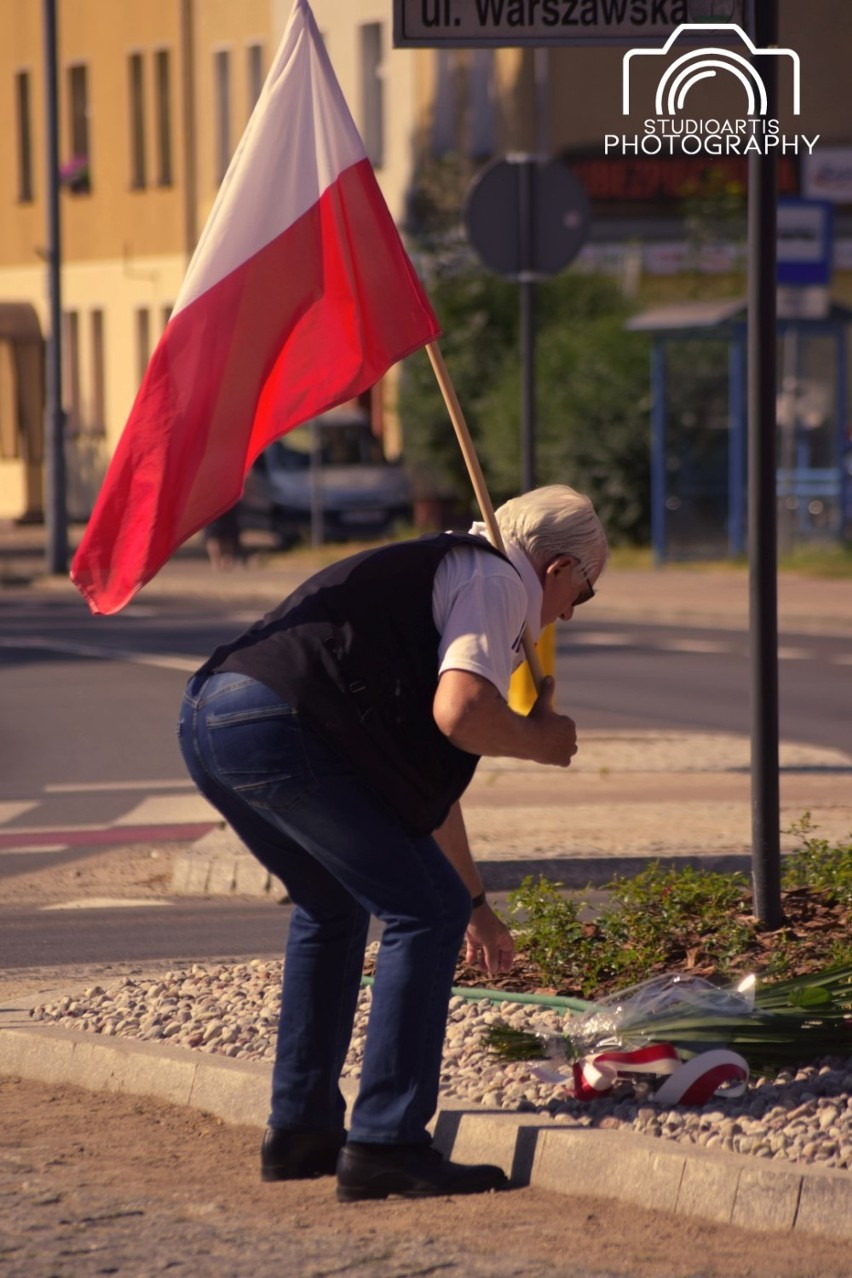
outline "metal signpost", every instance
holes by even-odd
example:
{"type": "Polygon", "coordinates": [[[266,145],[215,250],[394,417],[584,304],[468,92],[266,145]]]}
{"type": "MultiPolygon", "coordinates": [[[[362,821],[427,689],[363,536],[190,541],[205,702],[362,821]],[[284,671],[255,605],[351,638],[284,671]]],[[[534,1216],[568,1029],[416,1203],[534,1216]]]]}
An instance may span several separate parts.
{"type": "MultiPolygon", "coordinates": [[[[756,915],[767,928],[777,927],[781,921],[777,583],[776,372],[777,161],[774,151],[749,155],[748,364],[748,422],[749,585],[752,694],[752,867],[756,915]]],[[[399,47],[529,47],[618,44],[626,48],[661,45],[682,23],[736,24],[753,39],[758,50],[774,49],[778,38],[778,0],[580,0],[419,0],[394,0],[394,46],[399,47]]],[[[776,58],[763,58],[759,73],[765,85],[767,118],[777,118],[778,100],[776,58]]],[[[726,35],[715,25],[707,39],[718,44],[726,35]]],[[[694,27],[689,36],[700,42],[694,27]]]]}
{"type": "Polygon", "coordinates": [[[470,240],[487,266],[519,283],[522,390],[521,405],[521,478],[524,491],[535,487],[535,339],[534,282],[557,273],[573,260],[587,237],[589,221],[588,200],[583,186],[562,162],[519,153],[492,163],[474,180],[465,209],[465,220],[470,240]]]}
{"type": "MultiPolygon", "coordinates": [[[[782,919],[780,892],[780,811],[777,588],[776,330],[777,218],[777,160],[773,151],[749,156],[748,237],[748,318],[747,337],[749,595],[752,694],[751,778],[752,808],[752,869],[755,915],[770,930],[780,926],[782,919]]],[[[778,44],[777,0],[762,0],[757,16],[756,43],[761,49],[778,44]]],[[[760,68],[767,96],[767,117],[777,118],[777,60],[767,57],[760,68]]]]}
{"type": "Polygon", "coordinates": [[[47,350],[46,377],[45,431],[47,443],[46,492],[46,571],[50,574],[64,574],[67,569],[68,546],[66,500],[66,473],[64,447],[64,417],[61,394],[61,254],[59,197],[56,0],[44,0],[43,11],[44,35],[44,67],[46,86],[46,150],[47,258],[50,328],[47,350]]]}

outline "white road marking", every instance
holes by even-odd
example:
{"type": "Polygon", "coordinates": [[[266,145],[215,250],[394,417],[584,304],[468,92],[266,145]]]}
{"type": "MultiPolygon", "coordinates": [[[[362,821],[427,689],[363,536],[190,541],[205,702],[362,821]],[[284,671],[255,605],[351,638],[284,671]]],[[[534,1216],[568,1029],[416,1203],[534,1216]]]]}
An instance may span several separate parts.
{"type": "Polygon", "coordinates": [[[141,780],[46,784],[41,788],[44,794],[65,794],[101,792],[105,793],[139,791],[185,790],[194,791],[194,783],[188,777],[186,780],[172,779],[147,781],[141,780]]]}
{"type": "Polygon", "coordinates": [[[119,661],[139,665],[193,672],[206,660],[202,657],[187,657],[176,654],[150,654],[121,649],[115,649],[93,645],[37,637],[27,635],[18,639],[0,638],[0,647],[21,650],[35,649],[111,661],[119,661]]]}
{"type": "Polygon", "coordinates": [[[7,824],[37,806],[36,802],[26,801],[0,801],[0,825],[7,824]]]}
{"type": "Polygon", "coordinates": [[[679,639],[681,640],[662,641],[657,645],[660,651],[690,654],[699,654],[716,655],[731,652],[731,646],[729,642],[711,640],[691,639],[679,639]]]}
{"type": "Polygon", "coordinates": [[[142,908],[149,907],[158,907],[171,905],[171,901],[156,898],[146,899],[94,897],[90,898],[77,899],[41,907],[41,912],[88,909],[142,908]]]}
{"type": "Polygon", "coordinates": [[[852,654],[842,654],[830,658],[831,664],[846,665],[852,665],[852,654]]]}
{"type": "Polygon", "coordinates": [[[198,793],[181,796],[150,796],[114,821],[113,827],[173,824],[192,824],[221,819],[215,809],[198,793]]]}
{"type": "Polygon", "coordinates": [[[50,845],[7,847],[0,848],[0,856],[5,856],[11,854],[32,854],[53,853],[62,852],[70,849],[68,844],[51,844],[50,845]]]}
{"type": "Polygon", "coordinates": [[[64,822],[54,822],[48,825],[28,825],[16,828],[12,833],[19,833],[28,835],[47,833],[73,833],[79,831],[102,831],[112,828],[112,823],[105,823],[89,822],[82,824],[75,824],[64,822]]]}
{"type": "Polygon", "coordinates": [[[777,654],[779,660],[800,660],[807,659],[815,655],[810,651],[802,648],[786,647],[779,647],[777,654]]]}
{"type": "Polygon", "coordinates": [[[598,646],[626,646],[636,643],[636,638],[630,635],[616,634],[608,632],[582,632],[575,632],[574,638],[580,643],[598,646]]]}

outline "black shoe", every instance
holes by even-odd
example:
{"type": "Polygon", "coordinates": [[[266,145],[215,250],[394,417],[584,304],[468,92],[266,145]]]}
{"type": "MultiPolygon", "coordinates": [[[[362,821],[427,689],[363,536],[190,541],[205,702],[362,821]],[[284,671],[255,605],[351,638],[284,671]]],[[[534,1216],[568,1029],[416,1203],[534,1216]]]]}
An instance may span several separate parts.
{"type": "Polygon", "coordinates": [[[489,1165],[462,1165],[447,1160],[438,1151],[427,1145],[386,1145],[347,1143],[341,1150],[337,1165],[337,1199],[344,1202],[368,1199],[382,1199],[394,1194],[406,1197],[421,1197],[476,1193],[505,1188],[509,1182],[500,1167],[489,1165]]]}
{"type": "Polygon", "coordinates": [[[339,1153],[345,1142],[345,1130],[338,1133],[308,1133],[292,1132],[266,1127],[261,1148],[261,1179],[265,1181],[277,1181],[334,1175],[339,1153]]]}

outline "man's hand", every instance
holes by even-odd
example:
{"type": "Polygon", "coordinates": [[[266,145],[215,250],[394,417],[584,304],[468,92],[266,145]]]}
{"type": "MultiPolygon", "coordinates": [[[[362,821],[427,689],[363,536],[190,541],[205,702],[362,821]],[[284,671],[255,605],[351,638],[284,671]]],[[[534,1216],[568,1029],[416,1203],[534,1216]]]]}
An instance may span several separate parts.
{"type": "Polygon", "coordinates": [[[565,767],[569,766],[572,757],[577,751],[577,741],[576,726],[573,720],[556,712],[552,705],[555,689],[555,680],[550,676],[545,676],[542,680],[537,698],[527,717],[541,728],[543,752],[536,761],[565,767]]]}
{"type": "Polygon", "coordinates": [[[466,932],[465,962],[493,976],[510,971],[513,965],[515,949],[513,940],[509,932],[487,902],[474,911],[466,932]]]}
{"type": "Polygon", "coordinates": [[[460,749],[479,755],[528,759],[539,763],[567,767],[577,750],[576,727],[573,720],[556,712],[552,706],[555,684],[550,675],[543,679],[538,698],[527,716],[516,713],[488,680],[467,671],[449,670],[441,674],[433,705],[433,711],[437,727],[460,749]]]}

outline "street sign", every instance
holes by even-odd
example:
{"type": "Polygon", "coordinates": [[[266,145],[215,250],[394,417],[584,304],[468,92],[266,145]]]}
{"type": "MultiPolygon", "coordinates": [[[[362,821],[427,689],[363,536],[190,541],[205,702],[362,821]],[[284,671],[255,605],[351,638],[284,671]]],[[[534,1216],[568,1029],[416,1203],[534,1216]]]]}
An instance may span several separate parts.
{"type": "Polygon", "coordinates": [[[473,182],[465,208],[465,222],[470,240],[487,266],[499,273],[514,279],[535,279],[553,275],[569,264],[585,242],[589,226],[589,203],[583,186],[562,162],[528,155],[513,155],[493,162],[473,182]]]}
{"type": "Polygon", "coordinates": [[[830,312],[830,287],[833,251],[832,206],[825,200],[788,198],[779,200],[777,211],[777,315],[786,319],[824,319],[830,312]]]}
{"type": "MultiPolygon", "coordinates": [[[[466,47],[592,45],[616,44],[627,47],[660,44],[682,24],[706,22],[740,25],[747,32],[753,29],[754,0],[394,0],[394,47],[466,47]]],[[[712,34],[713,44],[720,41],[718,27],[712,34]]]]}
{"type": "Polygon", "coordinates": [[[832,260],[832,209],[828,201],[790,198],[779,200],[777,214],[777,280],[780,285],[811,286],[827,286],[830,281],[832,260]]]}

